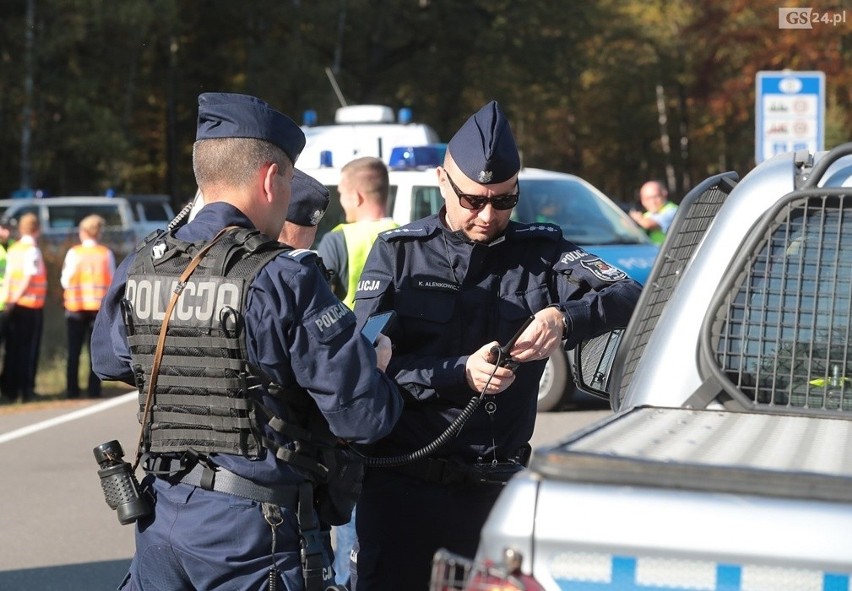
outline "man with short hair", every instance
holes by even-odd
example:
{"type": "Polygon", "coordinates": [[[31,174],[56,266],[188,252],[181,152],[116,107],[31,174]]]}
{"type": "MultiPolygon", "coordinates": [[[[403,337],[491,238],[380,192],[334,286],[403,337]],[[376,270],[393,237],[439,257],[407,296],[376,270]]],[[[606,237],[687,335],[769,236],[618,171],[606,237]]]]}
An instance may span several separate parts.
{"type": "Polygon", "coordinates": [[[35,397],[35,380],[37,371],[43,327],[43,311],[47,290],[47,273],[38,241],[40,234],[40,225],[37,215],[26,212],[18,221],[20,239],[10,246],[7,257],[3,291],[6,295],[7,340],[3,373],[0,384],[4,396],[20,402],[32,401],[35,397]]]}
{"type": "Polygon", "coordinates": [[[402,416],[390,435],[377,442],[372,455],[380,458],[369,464],[357,509],[356,591],[426,590],[433,554],[442,547],[467,557],[474,557],[483,524],[506,480],[527,463],[536,415],[538,384],[548,358],[557,347],[571,349],[581,341],[627,324],[640,294],[640,286],[620,270],[563,238],[559,226],[544,223],[522,224],[510,220],[513,208],[523,196],[518,181],[520,158],[509,124],[498,104],[493,100],[468,119],[450,140],[443,166],[436,169],[445,204],[440,213],[380,234],[364,267],[356,296],[356,315],[360,324],[377,312],[396,310],[395,353],[387,369],[406,399],[402,416]],[[505,357],[496,347],[507,342],[531,316],[531,322],[505,357]]]}
{"type": "MultiPolygon", "coordinates": [[[[71,399],[80,397],[79,376],[79,362],[84,343],[91,353],[89,342],[97,312],[111,282],[115,269],[114,254],[110,249],[99,242],[106,221],[100,216],[93,214],[82,219],[79,224],[78,233],[80,244],[73,247],[66,253],[61,273],[60,282],[64,290],[63,297],[67,332],[66,397],[71,399]]],[[[87,394],[89,398],[98,398],[101,393],[101,382],[89,363],[87,394]]]]}
{"type": "Polygon", "coordinates": [[[356,332],[355,316],[332,294],[312,252],[287,248],[277,241],[288,214],[295,163],[306,141],[297,123],[254,96],[226,93],[205,93],[199,96],[198,126],[192,164],[205,203],[192,221],[169,232],[154,235],[120,265],[96,321],[92,344],[95,371],[102,377],[138,385],[143,439],[140,451],[147,475],[142,487],[154,497],[153,514],[138,515],[135,554],[121,589],[221,590],[250,591],[271,588],[322,591],[334,581],[327,524],[351,512],[351,501],[360,486],[356,464],[347,460],[345,442],[370,443],[388,433],[399,415],[402,400],[383,371],[392,354],[389,338],[381,339],[375,348],[356,332]]]}
{"type": "Polygon", "coordinates": [[[661,181],[648,181],[641,186],[639,196],[644,212],[630,211],[631,218],[646,231],[652,241],[656,244],[663,244],[665,236],[676,214],[678,206],[674,203],[668,200],[668,191],[661,181]]]}
{"type": "Polygon", "coordinates": [[[338,186],[339,199],[345,215],[345,223],[338,225],[323,237],[318,247],[318,252],[324,264],[332,274],[332,287],[336,295],[350,308],[354,308],[356,287],[365,262],[375,240],[380,232],[398,227],[397,223],[387,216],[386,210],[389,196],[389,177],[387,167],[381,159],[373,157],[362,157],[347,163],[341,170],[341,176],[338,186]]]}

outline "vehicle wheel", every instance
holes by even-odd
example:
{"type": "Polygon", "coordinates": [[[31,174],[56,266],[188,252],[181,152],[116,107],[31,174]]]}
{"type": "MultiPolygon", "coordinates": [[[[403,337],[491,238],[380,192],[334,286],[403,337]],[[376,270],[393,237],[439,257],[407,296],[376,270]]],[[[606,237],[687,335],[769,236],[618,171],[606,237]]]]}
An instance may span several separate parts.
{"type": "Polygon", "coordinates": [[[557,410],[563,405],[565,395],[569,385],[573,388],[573,381],[570,376],[565,351],[558,349],[550,355],[539,383],[537,412],[547,412],[557,410]]]}

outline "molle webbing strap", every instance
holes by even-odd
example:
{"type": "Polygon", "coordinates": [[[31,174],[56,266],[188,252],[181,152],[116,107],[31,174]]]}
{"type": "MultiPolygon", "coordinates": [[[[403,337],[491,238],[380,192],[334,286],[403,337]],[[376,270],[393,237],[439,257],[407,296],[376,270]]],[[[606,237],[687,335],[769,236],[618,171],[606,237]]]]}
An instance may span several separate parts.
{"type": "Polygon", "coordinates": [[[140,251],[128,277],[126,325],[134,367],[139,375],[140,406],[139,417],[144,417],[143,450],[152,454],[184,452],[190,449],[205,453],[233,453],[256,458],[263,448],[262,427],[274,415],[261,406],[261,396],[249,396],[256,389],[268,389],[270,379],[246,360],[244,314],[249,286],[266,264],[289,248],[254,230],[239,228],[224,235],[197,265],[191,277],[183,279],[191,255],[200,253],[202,244],[182,241],[170,233],[161,235],[140,251]],[[144,394],[151,390],[145,379],[158,359],[159,363],[153,405],[144,394]],[[164,318],[169,319],[164,347],[160,349],[164,318]],[[167,312],[175,292],[181,293],[177,304],[167,312]]]}
{"type": "Polygon", "coordinates": [[[154,358],[154,362],[149,380],[144,412],[142,418],[142,427],[137,447],[137,455],[133,467],[133,471],[137,468],[143,454],[144,436],[148,417],[153,404],[160,364],[166,337],[169,319],[175,307],[186,280],[192,275],[201,260],[218,241],[223,236],[233,228],[229,226],[224,228],[203,248],[193,258],[180,277],[178,287],[173,293],[166,310],[157,343],[157,348],[154,358]]]}

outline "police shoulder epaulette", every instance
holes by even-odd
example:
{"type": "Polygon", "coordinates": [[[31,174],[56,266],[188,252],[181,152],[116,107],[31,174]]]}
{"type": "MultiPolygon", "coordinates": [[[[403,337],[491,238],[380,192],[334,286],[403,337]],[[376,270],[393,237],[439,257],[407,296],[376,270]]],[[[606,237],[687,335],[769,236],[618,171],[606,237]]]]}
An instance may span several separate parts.
{"type": "Polygon", "coordinates": [[[532,224],[520,224],[514,228],[513,235],[519,239],[542,238],[553,240],[558,240],[562,238],[562,233],[561,229],[558,225],[550,223],[534,223],[532,224]]]}
{"type": "Polygon", "coordinates": [[[317,257],[317,253],[315,251],[307,249],[292,249],[285,251],[284,255],[303,264],[313,260],[317,257]]]}
{"type": "Polygon", "coordinates": [[[431,229],[427,227],[413,227],[405,226],[403,227],[387,230],[379,234],[379,238],[380,238],[386,241],[392,241],[406,239],[413,239],[425,237],[431,233],[431,229]]]}

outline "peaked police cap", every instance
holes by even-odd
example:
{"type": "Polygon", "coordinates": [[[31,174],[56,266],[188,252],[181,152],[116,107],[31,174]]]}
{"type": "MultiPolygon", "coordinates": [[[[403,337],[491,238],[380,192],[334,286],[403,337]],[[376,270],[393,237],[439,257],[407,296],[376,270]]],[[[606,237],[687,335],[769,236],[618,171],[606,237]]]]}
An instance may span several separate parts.
{"type": "Polygon", "coordinates": [[[450,140],[447,148],[453,160],[460,170],[470,179],[480,184],[493,184],[505,182],[520,171],[520,157],[507,119],[496,101],[491,101],[469,118],[450,140]]]}
{"type": "Polygon", "coordinates": [[[329,191],[323,184],[300,170],[296,168],[291,186],[291,197],[286,220],[301,226],[316,226],[321,220],[329,204],[329,191]]]}
{"type": "Polygon", "coordinates": [[[250,138],[264,140],[282,149],[294,165],[305,144],[305,136],[299,126],[291,119],[273,108],[265,102],[253,96],[231,93],[204,93],[199,96],[198,122],[196,140],[223,138],[250,138]]]}

